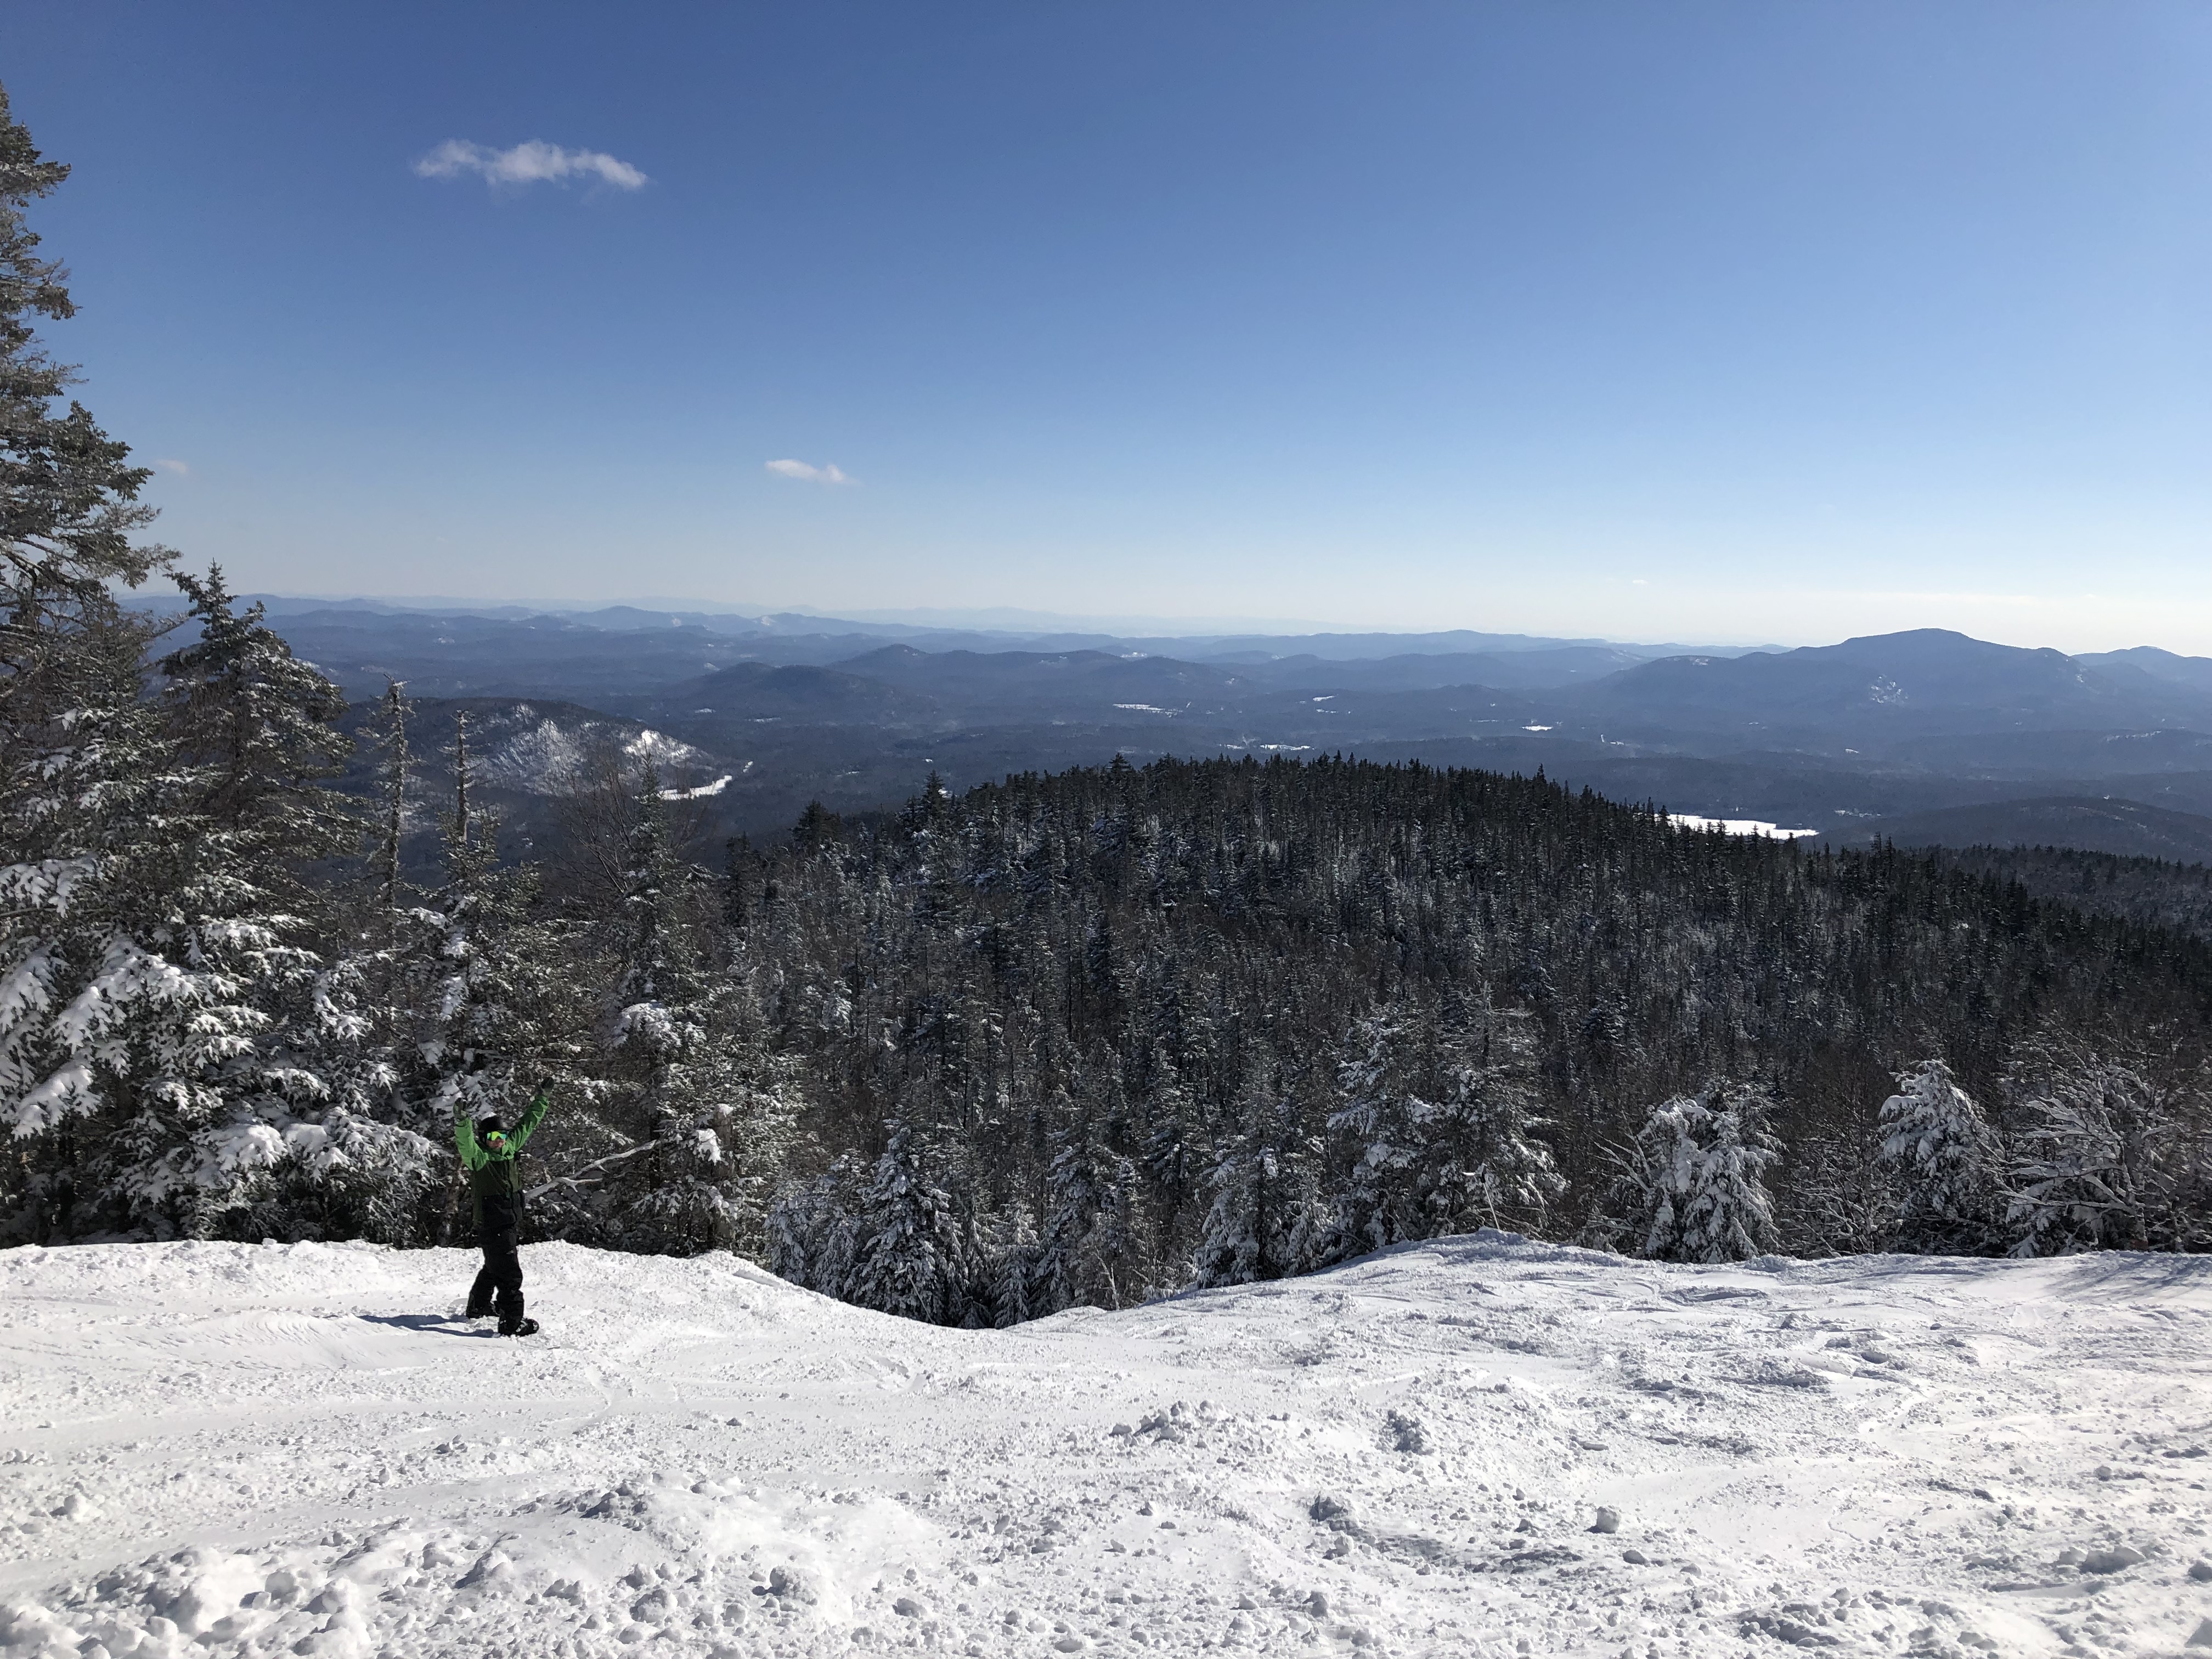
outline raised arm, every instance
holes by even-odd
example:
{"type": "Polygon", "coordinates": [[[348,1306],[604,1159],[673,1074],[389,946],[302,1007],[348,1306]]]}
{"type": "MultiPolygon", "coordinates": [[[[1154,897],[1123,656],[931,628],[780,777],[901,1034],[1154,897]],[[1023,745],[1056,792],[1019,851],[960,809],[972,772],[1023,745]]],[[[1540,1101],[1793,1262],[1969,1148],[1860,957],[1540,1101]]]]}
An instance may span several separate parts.
{"type": "Polygon", "coordinates": [[[473,1121],[469,1114],[467,1099],[465,1095],[456,1100],[454,1126],[455,1139],[459,1156],[465,1168],[473,1170],[483,1166],[488,1160],[476,1137],[473,1121]]]}
{"type": "Polygon", "coordinates": [[[510,1138],[510,1144],[518,1154],[550,1109],[551,1091],[554,1085],[551,1079],[543,1079],[535,1085],[532,1100],[510,1138]]]}

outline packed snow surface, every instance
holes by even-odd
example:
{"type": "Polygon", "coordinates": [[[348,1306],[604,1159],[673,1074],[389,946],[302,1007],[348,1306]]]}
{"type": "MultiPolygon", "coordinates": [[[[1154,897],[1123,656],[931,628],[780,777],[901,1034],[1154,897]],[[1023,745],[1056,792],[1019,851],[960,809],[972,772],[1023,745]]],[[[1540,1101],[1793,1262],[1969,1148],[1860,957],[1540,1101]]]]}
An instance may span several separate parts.
{"type": "Polygon", "coordinates": [[[191,1243],[0,1254],[0,1649],[12,1655],[842,1655],[892,1650],[960,1653],[1749,1654],[1820,1647],[1846,1654],[2180,1654],[2212,1610],[2207,1486],[2212,1467],[2212,1261],[2118,1254],[2017,1263],[1891,1257],[1699,1268],[1644,1264],[1486,1234],[1394,1250],[1319,1276],[980,1333],[929,1328],[822,1300],[723,1255],[679,1261],[539,1244],[523,1252],[543,1336],[511,1341],[454,1317],[475,1260],[463,1252],[191,1243]]]}

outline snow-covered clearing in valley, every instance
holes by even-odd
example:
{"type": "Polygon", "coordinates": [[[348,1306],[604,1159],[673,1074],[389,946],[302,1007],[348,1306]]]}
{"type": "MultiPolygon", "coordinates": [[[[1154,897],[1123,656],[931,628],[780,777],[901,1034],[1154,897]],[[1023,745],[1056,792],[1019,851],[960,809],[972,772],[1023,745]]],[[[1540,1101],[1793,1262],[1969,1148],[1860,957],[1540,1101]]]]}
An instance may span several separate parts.
{"type": "Polygon", "coordinates": [[[1691,814],[1669,814],[1669,823],[1687,829],[1705,830],[1718,830],[1729,835],[1790,839],[1816,836],[1821,832],[1814,828],[1786,828],[1771,821],[1735,818],[1717,818],[1691,814]]]}
{"type": "Polygon", "coordinates": [[[847,1655],[894,1648],[956,1653],[1735,1654],[1814,1646],[1860,1654],[2178,1654],[2212,1608],[2207,1530],[2212,1438],[2212,1261],[2119,1255],[2017,1263],[1891,1258],[1674,1268],[1483,1235],[1401,1249],[1318,1276],[981,1333],[928,1328],[822,1300],[725,1255],[677,1261],[540,1244],[524,1253],[543,1338],[509,1342],[453,1320],[474,1257],[356,1246],[119,1245],[1,1254],[0,1650],[58,1655],[847,1655]]]}

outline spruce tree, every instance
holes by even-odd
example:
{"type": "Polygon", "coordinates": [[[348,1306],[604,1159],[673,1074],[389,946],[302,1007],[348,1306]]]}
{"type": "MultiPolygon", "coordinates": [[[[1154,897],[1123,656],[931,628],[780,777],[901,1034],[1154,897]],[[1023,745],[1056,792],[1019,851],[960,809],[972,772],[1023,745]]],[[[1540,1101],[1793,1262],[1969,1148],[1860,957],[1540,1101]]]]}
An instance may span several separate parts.
{"type": "Polygon", "coordinates": [[[1398,1015],[1376,1015],[1354,1025],[1337,1067],[1340,1103],[1328,1124],[1344,1148],[1345,1170],[1338,1182],[1331,1219],[1320,1248],[1320,1261],[1328,1264],[1430,1234],[1422,1153],[1433,1105],[1417,1092],[1413,1074],[1421,1066],[1412,1024],[1398,1015]]]}
{"type": "Polygon", "coordinates": [[[1898,1248],[1910,1252],[1978,1255],[2002,1253],[2006,1200],[2003,1144],[1972,1099],[1958,1085],[1943,1060],[1930,1059],[1899,1075],[1896,1091],[1880,1108],[1881,1160],[1894,1172],[1901,1195],[1895,1236],[1898,1248]]]}
{"type": "Polygon", "coordinates": [[[1053,1157],[1048,1174],[1045,1217],[1035,1252],[1028,1301],[1041,1315],[1082,1304],[1116,1309],[1139,1298],[1146,1286],[1138,1234],[1137,1173],[1133,1161],[1114,1151],[1087,1112],[1079,1115],[1053,1157]]]}
{"type": "Polygon", "coordinates": [[[236,1212],[225,1227],[247,1234],[311,1232],[412,1241],[439,1174],[437,1146],[392,1111],[393,1066],[374,1047],[364,969],[374,951],[347,938],[340,896],[307,869],[359,844],[361,826],[348,801],[328,787],[352,745],[336,727],[345,705],[337,687],[293,655],[256,605],[240,611],[216,568],[204,579],[175,577],[191,603],[185,624],[197,634],[160,661],[161,704],[173,744],[196,769],[196,833],[169,879],[195,930],[187,957],[234,967],[254,1027],[209,1079],[224,1097],[222,1115],[198,1137],[204,1147],[270,1146],[280,1136],[283,1152],[260,1166],[244,1156],[198,1154],[200,1162],[231,1173],[228,1190],[204,1201],[236,1212]]]}
{"type": "Polygon", "coordinates": [[[1312,1140],[1300,1133],[1297,1102],[1255,1080],[1238,1111],[1240,1132],[1226,1142],[1209,1179],[1212,1195],[1192,1262],[1192,1284],[1211,1288],[1277,1279],[1306,1268],[1320,1252],[1316,1237],[1327,1219],[1318,1193],[1312,1140]]]}
{"type": "Polygon", "coordinates": [[[850,1299],[860,1236],[857,1206],[866,1170],[858,1157],[848,1152],[809,1182],[788,1183],[771,1206],[767,1218],[765,1264],[771,1272],[791,1283],[835,1298],[850,1299]]]}
{"type": "Polygon", "coordinates": [[[350,802],[328,787],[353,750],[337,725],[347,707],[341,690],[317,670],[295,658],[288,644],[268,626],[259,602],[240,612],[217,565],[203,579],[179,571],[172,577],[190,602],[185,625],[198,633],[158,663],[162,706],[174,740],[187,760],[202,769],[201,817],[271,887],[282,881],[289,898],[305,902],[310,896],[299,866],[350,849],[360,831],[350,802]]]}
{"type": "Polygon", "coordinates": [[[1340,1106],[1328,1121],[1350,1164],[1337,1186],[1334,1215],[1321,1246],[1322,1260],[1335,1261],[1395,1243],[1487,1226],[1538,1225],[1565,1189],[1549,1150],[1534,1135],[1542,1125],[1521,1021],[1484,1007],[1456,1034],[1442,1033],[1426,1010],[1406,1010],[1370,1018],[1355,1026],[1339,1071],[1340,1106]]]}
{"type": "Polygon", "coordinates": [[[170,550],[133,539],[155,516],[137,497],[152,472],[128,463],[129,448],[100,430],[80,403],[56,409],[76,372],[51,358],[39,343],[33,318],[63,321],[76,314],[60,264],[39,256],[40,239],[28,228],[26,209],[67,179],[69,167],[44,160],[11,112],[4,88],[0,87],[0,705],[11,719],[53,718],[74,705],[65,690],[47,690],[47,672],[66,673],[77,630],[115,620],[111,584],[137,587],[173,560],[170,550]]]}
{"type": "Polygon", "coordinates": [[[1431,1127],[1431,1215],[1437,1232],[1461,1232],[1480,1226],[1541,1231],[1566,1186],[1549,1146],[1538,1136],[1546,1127],[1526,1022],[1516,1016],[1495,1014],[1486,1007],[1474,1030],[1458,1039],[1446,1061],[1445,1086],[1431,1127]]]}
{"type": "Polygon", "coordinates": [[[6,1230],[13,1237],[58,1243],[94,1233],[172,1235],[195,1218],[178,1214],[174,1157],[182,1141],[216,1116],[222,1103],[204,1074],[242,1039],[238,982],[217,969],[173,962],[162,954],[180,917],[170,874],[197,829],[185,806],[194,780],[178,767],[139,689],[145,630],[121,618],[110,627],[87,621],[64,660],[73,706],[10,728],[0,793],[0,829],[14,860],[0,876],[0,1116],[13,1137],[6,1230]]]}
{"type": "Polygon", "coordinates": [[[1648,1260],[1711,1263],[1744,1260],[1769,1252],[1776,1243],[1772,1208],[1764,1176],[1780,1154],[1767,1125],[1772,1105],[1761,1090],[1715,1085],[1700,1097],[1679,1097],[1653,1106],[1641,1126],[1609,1200],[1608,1231],[1648,1260]]]}
{"type": "Polygon", "coordinates": [[[927,1322],[961,1324],[963,1310],[974,1302],[973,1289],[981,1266],[975,1242],[950,1195],[931,1180],[908,1126],[896,1121],[860,1198],[861,1209],[846,1298],[860,1305],[927,1322]]]}
{"type": "Polygon", "coordinates": [[[671,848],[665,799],[657,771],[648,762],[638,783],[622,883],[603,1117],[625,1146],[564,1183],[572,1194],[595,1193],[600,1236],[625,1248],[684,1255],[718,1247],[762,1254],[769,1194],[788,1137],[792,1113],[746,1018],[745,987],[707,970],[684,901],[702,888],[671,848]]]}
{"type": "Polygon", "coordinates": [[[161,889],[165,836],[190,834],[188,780],[138,693],[145,650],[160,629],[116,603],[113,586],[137,587],[174,557],[167,549],[133,539],[154,515],[137,498],[149,475],[75,402],[58,406],[75,375],[40,345],[35,319],[64,321],[75,313],[59,263],[41,257],[26,210],[63,183],[69,168],[41,157],[0,89],[0,1117],[16,1143],[0,1185],[0,1231],[17,1238],[63,1239],[96,1231],[168,1231],[176,1218],[164,1204],[170,1173],[155,1164],[174,1149],[173,1126],[198,1120],[210,1106],[199,1074],[234,1032],[220,1013],[206,1042],[194,1022],[204,1010],[229,1006],[234,989],[220,975],[165,959],[153,932],[174,920],[161,889]]]}

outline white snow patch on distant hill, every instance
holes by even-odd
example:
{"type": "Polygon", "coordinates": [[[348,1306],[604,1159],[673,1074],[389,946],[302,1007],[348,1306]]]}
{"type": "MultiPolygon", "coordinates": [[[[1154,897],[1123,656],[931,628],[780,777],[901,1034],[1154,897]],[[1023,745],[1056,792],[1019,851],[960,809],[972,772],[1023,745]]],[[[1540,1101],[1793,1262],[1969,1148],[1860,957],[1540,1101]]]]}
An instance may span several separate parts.
{"type": "Polygon", "coordinates": [[[1784,828],[1770,821],[1729,818],[1717,818],[1688,814],[1669,814],[1669,822],[1685,828],[1695,830],[1718,830],[1731,835],[1766,836],[1784,839],[1791,839],[1815,836],[1821,832],[1813,828],[1784,828]]]}
{"type": "Polygon", "coordinates": [[[674,800],[708,798],[720,795],[733,780],[733,775],[725,774],[711,782],[688,788],[664,789],[659,792],[661,799],[674,800]]]}
{"type": "Polygon", "coordinates": [[[678,739],[647,728],[642,728],[623,745],[625,752],[638,759],[649,759],[658,765],[684,761],[697,756],[701,752],[678,739]]]}
{"type": "Polygon", "coordinates": [[[2212,1597],[2191,1569],[2212,1547],[2212,1259],[2112,1255],[2017,1263],[1892,1257],[1700,1268],[1655,1266],[1487,1234],[1400,1249],[1322,1275],[978,1333],[925,1328],[821,1300],[724,1255],[681,1261],[536,1244],[523,1254],[543,1337],[509,1341],[455,1318],[475,1257],[352,1245],[131,1244],[0,1254],[0,1650],[21,1656],[234,1659],[252,1656],[843,1656],[894,1649],[969,1654],[1723,1655],[1824,1647],[1848,1654],[2179,1653],[2212,1597]]]}
{"type": "Polygon", "coordinates": [[[649,728],[631,732],[620,723],[595,720],[562,720],[537,714],[528,705],[517,705],[512,729],[503,733],[495,727],[488,732],[479,765],[484,776],[509,787],[549,795],[570,794],[583,785],[592,756],[611,748],[632,762],[648,761],[663,767],[692,763],[705,758],[700,750],[649,728]]]}

